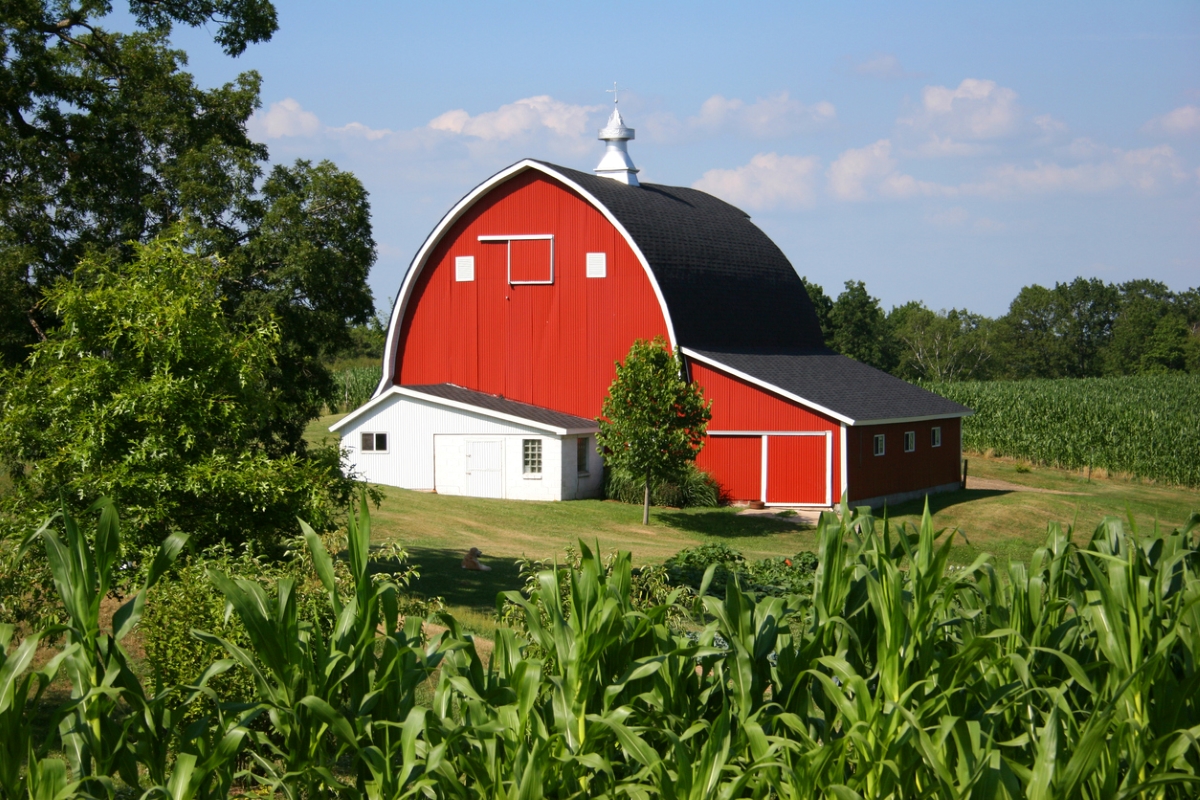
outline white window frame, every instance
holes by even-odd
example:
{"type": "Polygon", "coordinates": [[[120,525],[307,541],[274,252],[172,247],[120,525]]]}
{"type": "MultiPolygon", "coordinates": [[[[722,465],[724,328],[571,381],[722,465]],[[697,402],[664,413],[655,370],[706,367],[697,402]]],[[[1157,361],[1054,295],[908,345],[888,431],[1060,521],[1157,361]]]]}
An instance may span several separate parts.
{"type": "Polygon", "coordinates": [[[585,257],[585,272],[586,278],[593,279],[603,279],[607,277],[607,252],[588,252],[585,257]]]}
{"type": "Polygon", "coordinates": [[[915,431],[905,431],[903,439],[903,448],[905,453],[915,452],[916,446],[916,436],[915,431]]]}
{"type": "Polygon", "coordinates": [[[367,454],[386,454],[390,452],[390,438],[388,433],[383,431],[359,431],[359,446],[360,452],[367,454]],[[369,449],[363,447],[363,436],[372,436],[372,447],[369,449]],[[379,436],[383,436],[385,445],[383,449],[376,448],[379,436]]]}
{"type": "Polygon", "coordinates": [[[942,443],[941,426],[933,426],[931,429],[931,447],[940,447],[942,443]]]}
{"type": "Polygon", "coordinates": [[[475,279],[475,256],[455,256],[455,282],[473,282],[475,279]]]}
{"type": "Polygon", "coordinates": [[[522,438],[522,474],[524,479],[538,480],[542,478],[544,466],[544,448],[541,438],[522,438]],[[532,471],[533,461],[532,456],[536,456],[536,471],[532,471]],[[534,446],[531,453],[530,447],[531,443],[534,446]]]}
{"type": "Polygon", "coordinates": [[[512,285],[550,285],[554,283],[555,269],[554,244],[555,235],[551,234],[529,234],[525,235],[481,235],[477,237],[479,242],[488,243],[505,243],[506,247],[507,275],[507,284],[512,285]],[[511,274],[511,241],[535,241],[537,240],[548,240],[550,244],[550,276],[548,281],[513,281],[511,274]]]}
{"type": "Polygon", "coordinates": [[[885,434],[874,434],[873,449],[874,456],[884,456],[886,453],[886,438],[885,434]]]}

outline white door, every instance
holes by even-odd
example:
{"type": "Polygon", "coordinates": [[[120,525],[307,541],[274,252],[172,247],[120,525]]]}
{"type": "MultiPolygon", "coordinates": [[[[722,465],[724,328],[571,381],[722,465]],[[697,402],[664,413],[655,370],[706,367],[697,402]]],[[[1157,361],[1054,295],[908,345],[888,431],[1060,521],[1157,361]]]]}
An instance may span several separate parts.
{"type": "Polygon", "coordinates": [[[503,442],[494,440],[488,441],[475,441],[467,440],[466,445],[466,495],[475,497],[496,498],[503,498],[503,442]]]}

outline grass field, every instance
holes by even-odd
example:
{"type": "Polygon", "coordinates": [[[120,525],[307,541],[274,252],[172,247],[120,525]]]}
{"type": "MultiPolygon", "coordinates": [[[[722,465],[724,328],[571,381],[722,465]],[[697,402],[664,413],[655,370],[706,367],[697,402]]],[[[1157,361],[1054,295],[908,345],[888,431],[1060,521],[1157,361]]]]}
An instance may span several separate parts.
{"type": "MultiPolygon", "coordinates": [[[[382,487],[385,499],[372,513],[374,538],[399,540],[410,552],[423,573],[416,589],[430,596],[442,596],[455,611],[491,608],[497,592],[519,587],[517,559],[559,557],[580,538],[606,552],[619,549],[632,551],[635,564],[658,563],[684,547],[719,540],[755,559],[816,548],[812,529],[785,518],[739,515],[737,509],[653,509],[650,527],[640,525],[640,507],[605,501],[542,503],[453,497],[382,487]],[[463,553],[472,546],[479,547],[494,571],[488,573],[465,572],[459,567],[463,553]]],[[[979,552],[989,552],[1001,559],[1026,559],[1043,541],[1048,521],[1074,524],[1085,535],[1106,515],[1131,516],[1141,531],[1149,533],[1156,521],[1166,530],[1182,525],[1192,510],[1200,510],[1200,490],[1107,478],[1086,479],[1083,474],[1059,469],[1031,467],[1012,461],[968,455],[972,489],[933,496],[930,501],[937,527],[958,528],[963,535],[954,548],[952,562],[968,564],[979,552]]],[[[919,500],[887,509],[890,520],[917,523],[924,505],[919,500]]],[[[314,422],[307,433],[311,441],[334,440],[326,428],[340,417],[336,414],[314,422]]]]}

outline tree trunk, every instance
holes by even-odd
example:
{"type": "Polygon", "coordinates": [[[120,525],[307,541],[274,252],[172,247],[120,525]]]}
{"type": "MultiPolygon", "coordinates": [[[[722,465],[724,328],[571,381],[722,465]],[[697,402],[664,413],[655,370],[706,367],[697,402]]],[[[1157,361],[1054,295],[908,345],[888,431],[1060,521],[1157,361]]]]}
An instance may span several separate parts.
{"type": "Polygon", "coordinates": [[[645,484],[643,517],[642,524],[647,526],[649,523],[650,495],[650,471],[647,469],[645,484]]]}

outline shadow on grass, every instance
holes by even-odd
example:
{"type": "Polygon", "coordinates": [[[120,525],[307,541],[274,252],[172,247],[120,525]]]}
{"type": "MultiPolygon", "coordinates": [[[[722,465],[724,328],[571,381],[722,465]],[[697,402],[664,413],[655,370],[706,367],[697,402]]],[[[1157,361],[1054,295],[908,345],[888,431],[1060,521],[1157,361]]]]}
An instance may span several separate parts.
{"type": "Polygon", "coordinates": [[[489,572],[468,571],[461,568],[464,551],[432,548],[409,547],[410,562],[417,566],[420,576],[411,586],[412,590],[429,597],[441,596],[449,606],[466,606],[484,610],[494,610],[497,594],[504,591],[521,589],[522,584],[516,558],[489,557],[485,552],[480,561],[493,569],[489,572]]]}
{"type": "Polygon", "coordinates": [[[758,538],[775,534],[803,530],[804,526],[794,522],[768,515],[742,515],[729,511],[718,510],[688,513],[676,511],[656,511],[652,512],[654,520],[661,522],[669,527],[713,538],[724,539],[758,538]]]}
{"type": "MultiPolygon", "coordinates": [[[[990,498],[1012,494],[1011,490],[987,489],[968,489],[941,493],[928,496],[930,514],[935,514],[944,509],[957,505],[990,498]]],[[[920,516],[923,512],[926,498],[921,498],[887,506],[887,513],[889,517],[907,515],[913,515],[920,516]]],[[[878,516],[883,516],[883,508],[877,511],[878,516]]]]}

